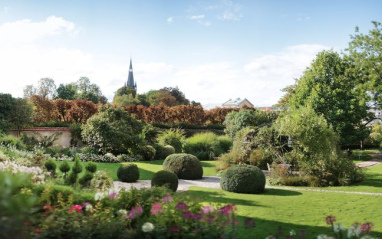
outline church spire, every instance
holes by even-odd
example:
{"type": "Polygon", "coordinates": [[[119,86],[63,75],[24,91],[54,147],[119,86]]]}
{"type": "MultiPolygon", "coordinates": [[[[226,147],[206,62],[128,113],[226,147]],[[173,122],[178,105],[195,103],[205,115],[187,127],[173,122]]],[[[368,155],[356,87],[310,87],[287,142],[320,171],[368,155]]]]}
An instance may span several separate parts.
{"type": "Polygon", "coordinates": [[[129,72],[127,83],[126,86],[129,87],[130,87],[136,90],[136,83],[134,81],[133,71],[132,64],[132,60],[130,57],[130,61],[129,72]]]}

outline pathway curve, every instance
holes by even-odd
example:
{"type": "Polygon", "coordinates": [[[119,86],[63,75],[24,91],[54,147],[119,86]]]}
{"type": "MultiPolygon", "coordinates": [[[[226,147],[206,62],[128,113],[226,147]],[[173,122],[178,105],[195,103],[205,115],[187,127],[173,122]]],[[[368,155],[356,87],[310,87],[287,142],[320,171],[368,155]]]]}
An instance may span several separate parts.
{"type": "Polygon", "coordinates": [[[371,155],[373,159],[368,161],[366,161],[359,163],[356,164],[357,166],[362,168],[374,166],[379,164],[382,163],[382,154],[380,153],[375,153],[371,154],[371,155]]]}

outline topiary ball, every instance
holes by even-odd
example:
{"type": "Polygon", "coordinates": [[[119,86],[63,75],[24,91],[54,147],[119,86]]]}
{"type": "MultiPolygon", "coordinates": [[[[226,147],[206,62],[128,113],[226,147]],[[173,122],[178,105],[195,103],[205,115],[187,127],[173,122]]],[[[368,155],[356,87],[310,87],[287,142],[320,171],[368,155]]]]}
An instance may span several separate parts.
{"type": "Polygon", "coordinates": [[[189,154],[173,154],[166,157],[166,158],[163,164],[163,169],[175,173],[179,179],[187,179],[192,180],[197,179],[201,179],[203,175],[203,169],[201,163],[198,159],[198,158],[193,155],[189,154]]]}
{"type": "Polygon", "coordinates": [[[140,155],[141,155],[143,160],[148,161],[154,160],[154,159],[156,152],[155,148],[153,146],[149,145],[144,145],[146,146],[142,146],[140,150],[140,155]]]}
{"type": "Polygon", "coordinates": [[[157,186],[160,187],[164,186],[169,188],[170,189],[175,192],[177,190],[178,186],[178,178],[176,174],[172,172],[163,170],[160,170],[154,174],[152,179],[151,182],[151,187],[157,186]]]}
{"type": "Polygon", "coordinates": [[[118,168],[117,175],[120,181],[125,182],[136,182],[139,178],[139,172],[138,168],[136,164],[125,164],[127,165],[123,165],[118,168]]]}
{"type": "Polygon", "coordinates": [[[220,185],[222,189],[231,192],[252,194],[261,193],[265,190],[265,176],[261,169],[255,166],[249,165],[236,165],[231,167],[226,170],[221,174],[220,185]]]}
{"type": "Polygon", "coordinates": [[[45,168],[48,169],[46,170],[53,173],[54,174],[56,170],[57,164],[56,166],[56,162],[52,159],[48,159],[50,160],[45,161],[44,166],[45,164],[45,168]]]}

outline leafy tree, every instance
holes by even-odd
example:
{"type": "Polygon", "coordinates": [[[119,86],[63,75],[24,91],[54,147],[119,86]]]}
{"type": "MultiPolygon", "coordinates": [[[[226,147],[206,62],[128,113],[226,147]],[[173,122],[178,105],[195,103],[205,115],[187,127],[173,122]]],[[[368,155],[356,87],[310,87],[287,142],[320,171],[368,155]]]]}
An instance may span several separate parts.
{"type": "Polygon", "coordinates": [[[351,38],[348,49],[345,50],[347,54],[346,59],[350,61],[352,65],[351,72],[357,80],[359,88],[368,93],[364,95],[370,97],[365,100],[370,100],[376,107],[382,109],[382,63],[382,24],[379,22],[373,21],[374,28],[367,33],[369,34],[364,34],[360,33],[358,27],[356,29],[356,33],[351,38]]]}
{"type": "Polygon", "coordinates": [[[372,128],[371,132],[370,137],[372,141],[372,143],[379,145],[381,148],[382,146],[382,125],[379,123],[375,123],[372,128]]]}
{"type": "Polygon", "coordinates": [[[68,84],[60,84],[58,88],[57,89],[57,94],[55,98],[58,99],[74,100],[75,99],[76,91],[77,91],[76,86],[72,83],[68,84]]]}
{"type": "Polygon", "coordinates": [[[28,125],[32,122],[32,118],[33,110],[31,104],[25,99],[18,98],[16,99],[15,100],[15,104],[13,109],[10,115],[10,123],[11,121],[13,127],[19,129],[28,125]]]}
{"type": "Polygon", "coordinates": [[[25,99],[30,99],[32,96],[37,94],[37,89],[32,85],[26,85],[23,90],[23,95],[25,99]]]}
{"type": "Polygon", "coordinates": [[[225,125],[225,132],[232,138],[235,136],[236,132],[246,127],[251,126],[256,126],[267,123],[270,123],[274,118],[270,113],[262,111],[244,110],[238,111],[240,112],[233,111],[227,114],[225,120],[223,124],[225,125]]]}
{"type": "Polygon", "coordinates": [[[38,83],[37,92],[37,94],[41,96],[44,99],[52,99],[56,91],[56,86],[54,80],[50,78],[41,78],[38,83]]]}
{"type": "Polygon", "coordinates": [[[339,54],[331,50],[321,52],[317,55],[316,59],[312,62],[310,67],[306,69],[302,77],[298,80],[293,93],[290,98],[289,105],[292,109],[307,106],[312,107],[317,114],[322,114],[335,131],[341,135],[341,145],[352,144],[358,142],[366,137],[368,133],[366,126],[362,121],[368,118],[367,107],[364,95],[357,87],[357,81],[354,76],[347,71],[350,67],[349,63],[341,58],[339,54]]]}
{"type": "Polygon", "coordinates": [[[165,87],[160,90],[162,91],[166,91],[170,93],[176,100],[176,105],[189,105],[190,103],[191,102],[187,99],[186,99],[185,95],[182,91],[181,92],[177,86],[175,88],[171,87],[165,87]]]}
{"type": "Polygon", "coordinates": [[[10,124],[9,118],[15,106],[15,99],[11,96],[13,95],[9,94],[0,93],[0,132],[3,131],[8,131],[10,124]]]}
{"type": "Polygon", "coordinates": [[[86,124],[82,126],[82,136],[83,140],[92,146],[100,149],[104,153],[111,152],[115,154],[130,152],[136,152],[142,140],[140,136],[142,131],[143,125],[140,121],[137,120],[122,109],[116,109],[110,108],[91,117],[86,124]]]}
{"type": "Polygon", "coordinates": [[[77,92],[76,93],[76,99],[84,99],[89,100],[96,104],[101,100],[105,101],[105,97],[103,97],[102,93],[98,85],[94,84],[90,82],[89,78],[85,77],[82,77],[75,83],[77,92]]]}
{"type": "Polygon", "coordinates": [[[87,121],[90,117],[97,113],[97,108],[95,104],[91,101],[82,99],[77,99],[73,101],[72,100],[72,105],[68,111],[69,116],[71,119],[77,123],[83,123],[87,121]]]}

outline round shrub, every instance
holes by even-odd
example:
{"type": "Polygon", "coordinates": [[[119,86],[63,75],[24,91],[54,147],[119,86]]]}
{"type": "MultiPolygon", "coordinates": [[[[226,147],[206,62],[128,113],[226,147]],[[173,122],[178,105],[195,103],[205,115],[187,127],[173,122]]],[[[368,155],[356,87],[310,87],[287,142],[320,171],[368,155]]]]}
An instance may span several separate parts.
{"type": "Polygon", "coordinates": [[[168,156],[165,160],[163,164],[163,169],[169,171],[173,172],[177,175],[179,179],[188,179],[192,180],[197,179],[201,179],[203,175],[203,169],[201,163],[198,159],[198,158],[193,155],[189,154],[173,154],[168,156]]]}
{"type": "Polygon", "coordinates": [[[250,165],[236,165],[231,167],[224,171],[221,175],[220,184],[222,189],[230,192],[243,193],[253,194],[258,193],[263,193],[265,186],[265,176],[263,172],[258,167],[250,165]]]}
{"type": "Polygon", "coordinates": [[[117,175],[120,181],[125,182],[136,182],[139,178],[139,172],[138,168],[136,164],[125,164],[127,165],[123,165],[118,168],[117,175]]]}
{"type": "Polygon", "coordinates": [[[100,190],[106,190],[113,187],[113,181],[111,177],[109,176],[107,172],[103,170],[98,170],[93,176],[93,178],[90,183],[90,188],[100,190]]]}
{"type": "Polygon", "coordinates": [[[67,172],[71,171],[70,170],[70,166],[68,160],[64,160],[59,167],[59,169],[63,174],[64,172],[64,179],[66,176],[67,172]]]}
{"type": "Polygon", "coordinates": [[[165,146],[158,144],[156,145],[155,146],[156,152],[155,159],[158,160],[163,160],[168,156],[175,153],[175,148],[173,146],[169,145],[165,145],[165,146]]]}
{"type": "Polygon", "coordinates": [[[57,166],[55,161],[52,159],[47,160],[44,164],[45,166],[45,167],[47,170],[48,171],[53,173],[53,175],[56,171],[57,166]]]}
{"type": "Polygon", "coordinates": [[[97,164],[93,162],[89,162],[85,167],[87,171],[91,173],[95,173],[97,170],[97,164]]]}
{"type": "Polygon", "coordinates": [[[156,152],[155,148],[153,146],[149,145],[144,145],[146,146],[142,146],[140,150],[140,155],[141,155],[143,160],[148,161],[154,160],[154,159],[156,152]]]}
{"type": "Polygon", "coordinates": [[[154,174],[152,179],[151,182],[151,187],[155,187],[156,186],[160,187],[164,186],[170,189],[175,192],[177,190],[178,186],[178,178],[176,174],[172,172],[163,170],[160,170],[154,174]]]}

